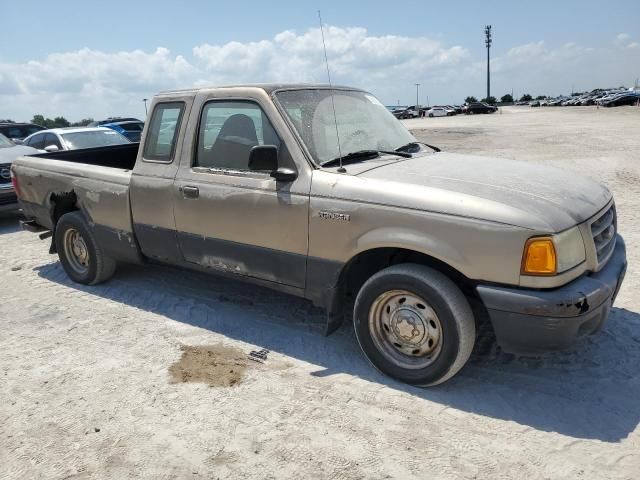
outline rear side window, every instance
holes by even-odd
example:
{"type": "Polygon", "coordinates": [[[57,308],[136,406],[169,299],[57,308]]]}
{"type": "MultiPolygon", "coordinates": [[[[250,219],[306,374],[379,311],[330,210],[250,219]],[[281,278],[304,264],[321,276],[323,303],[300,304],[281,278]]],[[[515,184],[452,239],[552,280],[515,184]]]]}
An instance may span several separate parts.
{"type": "Polygon", "coordinates": [[[145,143],[143,158],[146,160],[154,160],[158,161],[171,162],[174,156],[178,133],[184,108],[184,102],[173,102],[169,103],[160,103],[155,106],[151,119],[145,143]]]}
{"type": "Polygon", "coordinates": [[[37,134],[30,138],[28,142],[24,142],[26,143],[24,144],[33,148],[42,150],[44,147],[45,134],[37,134]]]}

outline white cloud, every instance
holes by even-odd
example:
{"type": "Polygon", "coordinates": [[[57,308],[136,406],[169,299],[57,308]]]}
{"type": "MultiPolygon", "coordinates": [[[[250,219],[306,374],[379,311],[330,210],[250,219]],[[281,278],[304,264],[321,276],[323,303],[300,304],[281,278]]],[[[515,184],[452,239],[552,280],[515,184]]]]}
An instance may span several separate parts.
{"type": "MultiPolygon", "coordinates": [[[[72,120],[90,116],[97,118],[109,115],[143,115],[142,98],[167,89],[217,84],[273,82],[326,82],[326,74],[319,28],[313,28],[301,33],[289,30],[257,42],[231,42],[221,45],[196,45],[189,56],[176,55],[161,47],[151,52],[137,50],[109,53],[84,48],[77,51],[51,54],[43,59],[19,63],[0,63],[0,116],[24,120],[39,112],[48,116],[63,115],[72,120]]],[[[485,68],[482,54],[474,59],[466,48],[425,37],[411,37],[390,35],[374,36],[361,27],[344,28],[329,26],[325,31],[328,55],[334,83],[353,85],[372,91],[386,103],[412,102],[415,97],[415,82],[421,83],[422,103],[428,94],[432,102],[459,102],[469,94],[478,96],[484,94],[485,68]]],[[[632,83],[637,73],[633,70],[640,62],[640,47],[628,34],[620,33],[609,47],[592,48],[571,43],[555,47],[540,41],[515,46],[492,58],[492,92],[499,96],[514,89],[516,93],[567,93],[573,84],[579,89],[632,83]]]]}
{"type": "Polygon", "coordinates": [[[616,44],[621,45],[628,41],[630,39],[630,35],[627,33],[621,33],[617,35],[615,41],[616,44]]]}

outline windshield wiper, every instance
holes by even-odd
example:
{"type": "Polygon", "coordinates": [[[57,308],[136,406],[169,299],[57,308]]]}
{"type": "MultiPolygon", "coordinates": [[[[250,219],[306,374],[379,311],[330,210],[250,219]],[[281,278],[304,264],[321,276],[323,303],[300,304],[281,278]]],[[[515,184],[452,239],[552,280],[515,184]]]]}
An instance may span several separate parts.
{"type": "Polygon", "coordinates": [[[341,161],[343,163],[352,163],[363,160],[378,157],[382,154],[398,156],[406,158],[411,158],[412,154],[405,152],[381,150],[366,149],[348,153],[341,157],[337,157],[324,162],[320,165],[323,167],[339,165],[341,161]]]}
{"type": "Polygon", "coordinates": [[[417,145],[423,145],[430,148],[436,152],[440,152],[442,150],[441,149],[435,146],[430,145],[423,142],[411,142],[407,144],[402,146],[394,150],[397,152],[401,152],[406,149],[417,145]]]}

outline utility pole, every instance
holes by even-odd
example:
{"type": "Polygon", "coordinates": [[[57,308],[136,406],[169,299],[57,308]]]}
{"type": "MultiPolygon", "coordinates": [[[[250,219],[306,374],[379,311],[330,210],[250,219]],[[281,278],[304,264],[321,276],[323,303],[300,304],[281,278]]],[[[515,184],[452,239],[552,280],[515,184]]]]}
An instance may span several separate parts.
{"type": "Polygon", "coordinates": [[[416,108],[419,108],[419,88],[420,84],[418,83],[416,83],[416,108]]]}
{"type": "Polygon", "coordinates": [[[148,116],[147,105],[147,103],[148,99],[146,98],[145,97],[142,101],[144,102],[145,110],[145,117],[148,116]]]}
{"type": "Polygon", "coordinates": [[[492,36],[491,32],[492,26],[488,24],[485,28],[485,42],[487,50],[487,101],[490,96],[490,48],[492,41],[492,36]]]}

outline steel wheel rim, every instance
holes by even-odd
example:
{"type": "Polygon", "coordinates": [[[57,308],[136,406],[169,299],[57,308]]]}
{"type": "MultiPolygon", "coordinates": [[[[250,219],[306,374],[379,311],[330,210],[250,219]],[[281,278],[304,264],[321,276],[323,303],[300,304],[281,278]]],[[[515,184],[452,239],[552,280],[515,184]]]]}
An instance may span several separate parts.
{"type": "Polygon", "coordinates": [[[436,313],[430,305],[418,295],[405,290],[391,290],[379,295],[372,304],[369,313],[369,329],[375,346],[390,362],[399,367],[407,369],[420,369],[431,365],[438,357],[442,349],[443,337],[442,325],[436,313]]]}
{"type": "Polygon", "coordinates": [[[78,230],[70,228],[64,232],[63,244],[65,255],[71,268],[78,274],[83,275],[89,270],[89,265],[90,257],[86,242],[78,230]]]}

